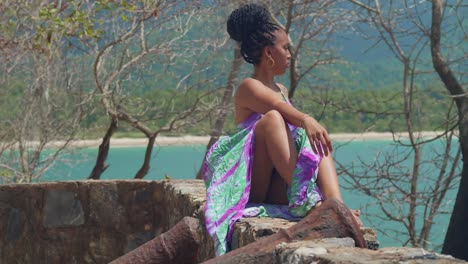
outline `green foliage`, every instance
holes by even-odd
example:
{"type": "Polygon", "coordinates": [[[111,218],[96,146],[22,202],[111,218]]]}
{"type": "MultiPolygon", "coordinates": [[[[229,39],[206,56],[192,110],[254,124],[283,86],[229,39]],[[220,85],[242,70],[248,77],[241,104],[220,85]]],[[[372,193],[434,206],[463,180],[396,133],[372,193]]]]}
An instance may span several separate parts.
{"type": "MultiPolygon", "coordinates": [[[[318,67],[309,75],[305,77],[294,98],[294,105],[321,120],[330,132],[395,131],[403,131],[407,129],[403,116],[403,95],[401,91],[401,66],[398,61],[386,59],[364,64],[350,61],[318,67]]],[[[175,114],[188,110],[201,91],[211,90],[225,85],[228,72],[226,63],[232,56],[232,45],[227,45],[216,53],[209,50],[197,55],[176,57],[169,62],[166,54],[149,55],[144,67],[130,70],[124,73],[119,85],[124,88],[120,97],[116,96],[116,100],[123,100],[127,111],[136,117],[141,118],[152,128],[162,127],[168,124],[175,114]],[[185,92],[175,90],[182,77],[192,70],[195,57],[199,71],[185,80],[192,89],[185,92]],[[199,80],[205,80],[210,78],[216,79],[212,83],[196,85],[199,80]]],[[[64,38],[82,41],[91,41],[95,44],[109,42],[117,36],[106,30],[114,21],[125,31],[137,14],[136,10],[154,10],[156,16],[158,11],[153,1],[96,1],[91,4],[81,1],[70,0],[61,2],[61,7],[55,2],[45,4],[33,1],[15,2],[16,6],[7,7],[0,17],[2,32],[11,38],[17,38],[27,34],[39,49],[56,44],[62,48],[64,38]],[[29,26],[21,28],[27,32],[21,33],[19,24],[29,26]],[[24,10],[30,12],[29,16],[24,16],[24,10]]],[[[446,110],[450,109],[451,101],[441,84],[427,85],[428,80],[420,80],[412,102],[416,129],[425,130],[441,129],[452,121],[446,110]]],[[[22,92],[30,86],[23,72],[17,75],[11,74],[7,83],[0,84],[0,95],[4,98],[0,105],[0,118],[6,121],[8,116],[19,114],[22,92]]],[[[87,102],[87,107],[94,110],[84,117],[78,136],[85,138],[101,137],[105,131],[109,122],[108,117],[100,105],[100,98],[96,97],[87,102]]],[[[212,30],[209,26],[213,20],[218,22],[220,15],[214,15],[192,20],[190,31],[180,41],[179,50],[192,50],[193,55],[199,51],[189,40],[203,34],[208,38],[216,38],[215,34],[224,34],[224,28],[212,30]]],[[[211,112],[203,114],[199,113],[195,123],[176,132],[202,135],[209,134],[215,120],[215,113],[211,112]]],[[[81,78],[87,92],[92,91],[95,87],[91,69],[93,57],[71,52],[67,54],[69,60],[78,62],[84,66],[81,78]]],[[[157,43],[178,34],[177,22],[167,27],[166,31],[162,32],[154,21],[148,21],[147,27],[155,27],[148,36],[147,43],[157,43]]],[[[128,53],[138,52],[140,45],[139,41],[129,42],[122,43],[122,50],[115,49],[117,54],[127,48],[128,53]]],[[[236,126],[233,121],[232,106],[228,113],[225,129],[226,133],[234,132],[236,126]]],[[[67,109],[57,109],[53,117],[61,121],[68,116],[67,109]]],[[[215,103],[221,97],[219,93],[205,99],[206,105],[215,103]]],[[[129,125],[119,127],[119,133],[130,133],[133,128],[129,125]]],[[[118,61],[108,59],[105,63],[116,65],[118,61]]],[[[301,63],[306,64],[309,60],[305,55],[301,63]]],[[[227,10],[220,9],[221,14],[227,10]]],[[[109,67],[109,73],[114,69],[109,67]]]]}
{"type": "Polygon", "coordinates": [[[30,0],[28,1],[11,1],[6,5],[0,5],[0,28],[2,32],[2,40],[9,44],[19,45],[25,49],[38,51],[42,53],[51,49],[63,47],[63,43],[66,42],[75,44],[79,42],[95,44],[107,31],[111,20],[115,23],[131,24],[133,18],[141,14],[143,10],[147,13],[151,13],[156,7],[155,1],[91,1],[93,2],[75,0],[57,1],[46,1],[30,0]]]}
{"type": "MultiPolygon", "coordinates": [[[[404,117],[404,104],[402,91],[398,90],[396,85],[392,85],[378,89],[368,90],[354,90],[336,89],[328,92],[327,98],[320,93],[300,90],[296,96],[295,105],[305,112],[309,113],[319,119],[331,133],[350,132],[354,132],[358,133],[366,131],[382,132],[399,131],[407,131],[407,126],[404,117]]],[[[452,103],[452,100],[441,83],[437,86],[434,86],[423,89],[417,89],[412,100],[412,114],[414,125],[414,129],[424,131],[444,130],[446,126],[452,125],[456,116],[456,111],[448,112],[452,103]]]]}
{"type": "MultiPolygon", "coordinates": [[[[403,115],[403,97],[401,89],[396,83],[379,89],[368,89],[350,90],[336,88],[328,91],[299,89],[293,101],[294,105],[301,110],[314,116],[321,121],[331,133],[373,131],[377,132],[392,131],[403,131],[407,130],[403,115]]],[[[128,111],[136,116],[145,116],[150,119],[146,121],[151,128],[163,127],[169,122],[174,114],[186,111],[193,103],[201,91],[196,89],[183,92],[167,89],[156,88],[158,84],[157,80],[153,80],[134,92],[135,94],[124,98],[128,111]]],[[[442,130],[448,123],[447,113],[453,103],[442,85],[436,83],[431,86],[417,89],[413,99],[413,114],[417,130],[442,130]]],[[[5,120],[15,112],[20,111],[22,90],[26,89],[25,81],[18,76],[9,82],[9,86],[1,87],[2,98],[5,98],[0,105],[0,117],[5,120]]],[[[97,98],[90,103],[97,109],[85,117],[81,124],[81,129],[78,136],[82,138],[98,138],[103,136],[109,122],[108,118],[99,106],[99,102],[97,98]]],[[[181,134],[207,135],[214,124],[215,118],[214,112],[206,113],[206,118],[178,131],[181,134]]],[[[232,109],[229,110],[225,126],[226,133],[233,133],[236,129],[232,109]]],[[[118,129],[120,136],[141,137],[140,133],[135,133],[131,126],[123,126],[118,129]]],[[[220,97],[220,93],[216,93],[204,99],[207,104],[216,102],[220,97]]],[[[56,118],[67,117],[66,109],[57,110],[56,118]]],[[[455,117],[456,113],[453,108],[451,116],[455,117]]],[[[176,84],[168,84],[172,87],[176,84]]]]}
{"type": "MultiPolygon", "coordinates": [[[[360,133],[366,131],[382,132],[395,131],[403,131],[407,129],[403,114],[403,95],[393,86],[372,90],[353,90],[337,89],[330,93],[328,101],[324,99],[322,94],[308,90],[299,90],[293,103],[300,109],[318,118],[331,133],[352,132],[360,133]]],[[[416,92],[413,101],[414,116],[416,130],[443,130],[448,123],[447,116],[452,101],[445,91],[444,87],[440,84],[439,86],[427,87],[416,92]]],[[[195,90],[177,99],[173,90],[155,90],[147,92],[145,98],[153,105],[158,107],[168,113],[184,111],[191,102],[190,98],[194,98],[195,90]]],[[[214,124],[214,116],[209,115],[205,120],[194,124],[178,132],[199,135],[209,135],[209,130],[214,124]]],[[[236,128],[232,109],[230,108],[224,128],[227,134],[235,132],[236,128]]],[[[168,121],[165,117],[161,117],[154,121],[154,125],[163,125],[168,121]]],[[[455,117],[456,113],[452,111],[451,116],[455,117]]]]}
{"type": "Polygon", "coordinates": [[[15,182],[14,178],[14,174],[11,170],[1,169],[0,170],[0,184],[5,184],[15,182]]]}

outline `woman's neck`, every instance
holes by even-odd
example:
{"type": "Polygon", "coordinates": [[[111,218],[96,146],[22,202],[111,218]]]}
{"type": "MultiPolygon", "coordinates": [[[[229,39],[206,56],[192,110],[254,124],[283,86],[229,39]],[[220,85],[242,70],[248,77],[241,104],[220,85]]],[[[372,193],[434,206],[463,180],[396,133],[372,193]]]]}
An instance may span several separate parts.
{"type": "Polygon", "coordinates": [[[261,82],[266,86],[272,88],[273,90],[275,86],[274,83],[274,75],[272,71],[268,69],[268,70],[264,67],[259,66],[261,65],[258,65],[254,66],[254,72],[252,76],[255,79],[261,82]]]}

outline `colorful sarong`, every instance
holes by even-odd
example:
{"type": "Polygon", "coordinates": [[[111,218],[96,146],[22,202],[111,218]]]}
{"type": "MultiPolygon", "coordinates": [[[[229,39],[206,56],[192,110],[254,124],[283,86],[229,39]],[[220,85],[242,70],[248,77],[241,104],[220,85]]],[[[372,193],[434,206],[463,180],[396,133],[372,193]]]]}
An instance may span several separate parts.
{"type": "Polygon", "coordinates": [[[321,156],[313,152],[309,141],[303,129],[288,124],[298,152],[298,159],[293,176],[292,183],[287,191],[289,206],[258,204],[248,204],[251,185],[251,175],[255,142],[255,127],[262,115],[255,113],[239,125],[236,134],[222,137],[210,148],[202,165],[203,178],[207,189],[205,211],[206,227],[214,242],[216,255],[222,255],[228,251],[235,222],[242,217],[265,216],[289,219],[304,217],[308,211],[314,207],[316,203],[323,200],[322,196],[316,182],[317,177],[318,165],[321,160],[321,156]]]}

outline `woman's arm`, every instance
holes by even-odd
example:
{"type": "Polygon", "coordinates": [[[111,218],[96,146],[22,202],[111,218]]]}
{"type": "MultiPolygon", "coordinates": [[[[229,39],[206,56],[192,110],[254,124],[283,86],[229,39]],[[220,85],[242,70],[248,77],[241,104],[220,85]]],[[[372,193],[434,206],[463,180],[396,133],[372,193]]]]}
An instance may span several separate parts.
{"type": "Polygon", "coordinates": [[[239,107],[246,108],[252,111],[262,114],[272,110],[276,110],[281,113],[284,119],[289,123],[296,126],[304,128],[312,146],[313,151],[322,155],[327,156],[333,149],[330,138],[326,130],[313,118],[298,110],[274,94],[272,90],[263,85],[260,81],[254,79],[248,78],[241,83],[236,94],[236,102],[239,107]]]}

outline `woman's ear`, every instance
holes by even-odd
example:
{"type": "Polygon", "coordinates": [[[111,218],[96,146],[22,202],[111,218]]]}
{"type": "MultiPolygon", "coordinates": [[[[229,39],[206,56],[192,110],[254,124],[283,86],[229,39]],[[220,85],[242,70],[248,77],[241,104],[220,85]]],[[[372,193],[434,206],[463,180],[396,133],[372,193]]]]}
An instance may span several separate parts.
{"type": "Polygon", "coordinates": [[[265,46],[267,47],[264,47],[263,51],[263,55],[268,58],[269,56],[270,58],[272,54],[271,52],[271,48],[269,46],[265,46]]]}

